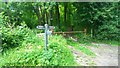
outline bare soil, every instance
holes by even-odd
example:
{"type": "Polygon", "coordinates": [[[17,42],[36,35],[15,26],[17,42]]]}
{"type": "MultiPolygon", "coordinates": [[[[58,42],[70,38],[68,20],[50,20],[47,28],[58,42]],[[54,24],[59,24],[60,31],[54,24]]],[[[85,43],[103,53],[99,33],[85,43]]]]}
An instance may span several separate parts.
{"type": "Polygon", "coordinates": [[[85,46],[88,48],[94,53],[97,55],[94,57],[89,56],[85,54],[79,50],[75,49],[73,46],[69,46],[69,47],[71,50],[74,56],[75,60],[76,61],[78,65],[83,66],[118,66],[118,46],[112,46],[107,44],[103,44],[91,43],[95,46],[85,46]]]}

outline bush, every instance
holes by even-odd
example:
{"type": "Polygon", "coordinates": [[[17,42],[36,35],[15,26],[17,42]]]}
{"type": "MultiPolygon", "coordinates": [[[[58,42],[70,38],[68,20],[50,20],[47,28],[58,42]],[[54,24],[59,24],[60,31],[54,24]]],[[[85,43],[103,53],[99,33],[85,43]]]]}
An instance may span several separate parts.
{"type": "Polygon", "coordinates": [[[107,23],[99,27],[99,29],[98,33],[97,38],[103,40],[103,39],[106,40],[116,40],[116,41],[120,40],[120,26],[116,23],[118,22],[109,22],[111,23],[107,23]]]}
{"type": "Polygon", "coordinates": [[[2,32],[2,45],[0,45],[4,48],[7,48],[14,47],[18,46],[22,44],[23,40],[25,40],[25,39],[29,34],[30,30],[25,26],[17,26],[16,28],[12,28],[4,27],[4,25],[0,31],[1,34],[2,32]]]}

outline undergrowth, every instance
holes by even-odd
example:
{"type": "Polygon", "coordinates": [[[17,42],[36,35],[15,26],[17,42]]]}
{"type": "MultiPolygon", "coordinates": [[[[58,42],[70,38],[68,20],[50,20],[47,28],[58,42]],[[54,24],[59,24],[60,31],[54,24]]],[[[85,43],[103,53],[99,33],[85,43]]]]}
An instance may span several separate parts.
{"type": "MultiPolygon", "coordinates": [[[[3,66],[64,66],[75,65],[76,63],[75,64],[73,56],[71,52],[67,47],[67,44],[66,39],[61,36],[57,35],[51,36],[49,38],[48,50],[46,52],[44,49],[44,41],[43,37],[41,37],[39,38],[33,31],[28,28],[24,27],[26,28],[22,28],[23,32],[20,31],[18,30],[20,29],[14,28],[15,30],[16,31],[12,33],[13,32],[7,31],[11,33],[11,34],[7,35],[6,33],[7,36],[12,39],[11,42],[7,43],[9,42],[5,42],[3,43],[7,46],[2,48],[10,47],[10,48],[5,49],[4,51],[0,53],[0,58],[1,64],[0,62],[0,67],[3,66]],[[19,46],[11,47],[11,44],[13,44],[12,46],[15,44],[16,44],[17,40],[21,39],[19,38],[15,38],[13,37],[18,37],[20,36],[18,35],[13,36],[15,35],[13,33],[15,33],[16,32],[17,33],[21,32],[22,35],[26,35],[20,38],[24,39],[19,43],[18,41],[18,45],[19,46]],[[27,29],[26,31],[23,29],[27,29]],[[25,34],[22,34],[23,33],[25,32],[25,34]],[[13,40],[15,39],[15,41],[13,40]],[[9,47],[8,45],[9,43],[9,47]]],[[[4,38],[3,40],[9,40],[5,38],[4,38]]]]}
{"type": "Polygon", "coordinates": [[[120,46],[119,38],[118,40],[116,40],[112,39],[114,40],[109,40],[101,39],[103,40],[99,39],[95,38],[97,37],[92,37],[88,34],[89,35],[85,35],[81,33],[82,34],[76,34],[73,36],[77,38],[79,43],[89,46],[94,46],[90,43],[98,43],[102,44],[100,43],[107,44],[113,46],[120,46]]]}

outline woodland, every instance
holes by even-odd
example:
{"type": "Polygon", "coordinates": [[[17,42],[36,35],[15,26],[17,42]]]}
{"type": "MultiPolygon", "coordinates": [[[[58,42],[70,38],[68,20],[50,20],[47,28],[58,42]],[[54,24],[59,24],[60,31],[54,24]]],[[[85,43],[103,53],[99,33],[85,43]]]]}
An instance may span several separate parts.
{"type": "MultiPolygon", "coordinates": [[[[91,43],[100,43],[108,44],[108,46],[112,46],[115,47],[120,45],[120,2],[4,2],[0,3],[0,67],[5,66],[77,66],[75,65],[81,66],[81,62],[76,62],[74,57],[74,51],[76,52],[77,50],[89,56],[94,58],[96,55],[92,50],[87,47],[92,46],[96,46],[91,43]],[[54,32],[67,32],[69,33],[53,34],[48,36],[48,49],[46,52],[44,49],[44,30],[40,30],[35,27],[39,25],[44,26],[46,23],[50,26],[54,26],[54,32]],[[71,47],[75,47],[74,48],[73,54],[71,47]],[[72,33],[70,32],[74,32],[77,31],[76,33],[72,33]]],[[[91,62],[87,65],[97,65],[93,62],[91,62]]]]}

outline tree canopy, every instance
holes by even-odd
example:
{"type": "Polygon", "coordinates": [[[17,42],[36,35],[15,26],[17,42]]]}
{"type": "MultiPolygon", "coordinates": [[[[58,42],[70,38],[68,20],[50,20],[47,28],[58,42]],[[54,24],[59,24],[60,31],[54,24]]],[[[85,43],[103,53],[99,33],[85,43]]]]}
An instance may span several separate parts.
{"type": "Polygon", "coordinates": [[[80,2],[40,2],[20,2],[22,3],[16,2],[6,2],[1,4],[3,5],[1,9],[2,10],[1,12],[3,20],[4,23],[8,23],[10,25],[21,25],[19,24],[25,22],[30,29],[36,28],[37,25],[43,25],[46,23],[50,25],[51,25],[55,26],[57,31],[74,31],[87,29],[87,34],[91,34],[92,37],[97,37],[101,39],[105,38],[103,37],[106,37],[106,39],[114,39],[111,37],[114,37],[117,41],[120,34],[120,21],[119,16],[120,14],[118,9],[120,8],[120,3],[118,2],[102,2],[104,3],[98,2],[86,2],[88,3],[80,2]]]}

